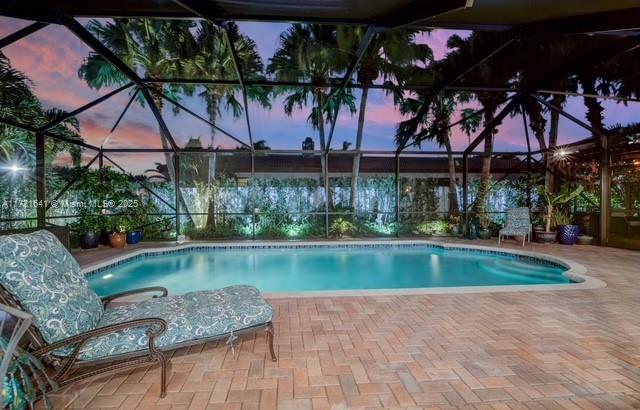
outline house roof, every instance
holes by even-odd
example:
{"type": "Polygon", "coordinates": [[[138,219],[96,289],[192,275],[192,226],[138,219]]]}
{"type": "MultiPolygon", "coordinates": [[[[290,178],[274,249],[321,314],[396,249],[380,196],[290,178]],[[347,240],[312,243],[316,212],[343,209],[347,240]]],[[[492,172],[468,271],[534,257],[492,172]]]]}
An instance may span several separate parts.
{"type": "MultiPolygon", "coordinates": [[[[273,154],[260,154],[256,152],[254,167],[256,173],[298,173],[321,174],[320,156],[313,156],[273,154]]],[[[448,173],[448,162],[446,157],[400,157],[400,171],[404,174],[409,173],[413,174],[420,173],[443,174],[448,173]]],[[[251,156],[229,155],[219,154],[216,164],[217,171],[230,174],[251,173],[251,156]]],[[[360,164],[360,172],[365,174],[380,173],[393,174],[395,170],[395,158],[391,156],[362,156],[360,164]]],[[[493,158],[492,163],[492,173],[497,174],[526,172],[526,163],[514,158],[493,158]]],[[[342,155],[329,156],[329,173],[348,174],[352,172],[353,160],[352,156],[342,155]]],[[[469,173],[481,173],[482,158],[472,156],[469,160],[469,173]]],[[[457,158],[456,163],[457,171],[461,173],[461,159],[457,158]]]]}

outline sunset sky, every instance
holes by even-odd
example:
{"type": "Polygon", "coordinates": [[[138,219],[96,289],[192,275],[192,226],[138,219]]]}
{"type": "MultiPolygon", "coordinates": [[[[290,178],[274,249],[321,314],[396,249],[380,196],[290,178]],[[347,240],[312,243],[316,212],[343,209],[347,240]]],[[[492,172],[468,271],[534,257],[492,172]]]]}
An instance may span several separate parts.
{"type": "MultiPolygon", "coordinates": [[[[72,110],[112,90],[110,89],[92,90],[76,74],[83,60],[89,53],[89,48],[61,26],[49,26],[3,49],[3,53],[9,58],[13,67],[25,73],[33,82],[33,90],[44,106],[72,110]]],[[[290,118],[282,110],[282,96],[273,100],[271,110],[264,109],[252,103],[248,104],[254,141],[264,139],[271,148],[300,148],[302,140],[309,136],[315,139],[318,148],[317,135],[306,121],[310,108],[296,111],[290,118]]],[[[383,90],[371,90],[367,108],[363,148],[373,150],[393,150],[395,126],[403,118],[394,107],[391,98],[384,95],[383,90]]],[[[104,147],[161,147],[157,124],[148,108],[134,103],[115,132],[104,147]]],[[[91,144],[101,145],[127,102],[130,95],[126,91],[78,116],[83,138],[91,144]]],[[[190,137],[200,137],[207,146],[211,134],[208,126],[184,112],[174,115],[170,107],[164,107],[163,115],[178,144],[183,146],[190,137]]],[[[258,50],[266,65],[277,46],[279,34],[287,28],[286,24],[264,23],[238,23],[241,31],[256,41],[258,50]]],[[[496,138],[496,150],[509,151],[526,149],[521,116],[504,121],[496,138]]],[[[632,103],[626,107],[611,101],[605,101],[605,121],[607,125],[637,121],[640,116],[640,104],[632,103]]],[[[357,125],[357,114],[351,116],[343,111],[339,117],[332,146],[339,150],[343,141],[354,142],[357,125]]],[[[128,169],[136,173],[153,166],[154,161],[164,161],[159,154],[116,155],[128,169]]],[[[420,41],[429,44],[438,59],[446,54],[446,40],[453,32],[444,29],[420,36],[420,41]]],[[[218,120],[218,125],[244,141],[248,141],[244,117],[235,120],[230,113],[224,113],[218,120]]],[[[565,143],[588,137],[588,132],[563,119],[560,129],[560,142],[565,143]]],[[[30,23],[4,17],[0,17],[0,38],[30,23]]],[[[183,98],[182,103],[206,118],[205,104],[196,96],[183,98]]],[[[565,110],[584,120],[584,110],[581,98],[570,98],[565,110]]],[[[458,129],[453,129],[453,148],[460,151],[466,147],[469,137],[458,129]]],[[[239,144],[218,133],[214,144],[231,149],[239,144]]],[[[435,144],[427,143],[421,147],[425,150],[439,149],[435,144]]],[[[354,90],[358,105],[360,90],[354,90]]]]}

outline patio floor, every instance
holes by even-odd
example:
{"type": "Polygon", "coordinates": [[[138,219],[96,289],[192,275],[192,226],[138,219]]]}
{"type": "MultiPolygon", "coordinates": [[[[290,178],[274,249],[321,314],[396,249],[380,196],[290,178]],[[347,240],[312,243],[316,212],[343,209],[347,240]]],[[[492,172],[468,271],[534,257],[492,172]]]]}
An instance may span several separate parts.
{"type": "MultiPolygon", "coordinates": [[[[275,327],[278,362],[268,361],[264,335],[244,338],[237,361],[223,345],[210,344],[174,352],[167,398],[159,399],[159,372],[151,367],[96,377],[71,386],[53,397],[56,408],[251,409],[305,409],[397,407],[544,408],[640,408],[640,252],[597,247],[527,244],[527,249],[572,259],[586,266],[590,275],[604,280],[609,286],[605,289],[409,296],[335,297],[271,299],[276,311],[275,327]]],[[[85,264],[101,259],[101,251],[95,251],[92,256],[81,256],[85,264]]],[[[516,242],[509,242],[506,247],[520,248],[516,242]]],[[[495,241],[473,243],[495,245],[495,241]]]]}

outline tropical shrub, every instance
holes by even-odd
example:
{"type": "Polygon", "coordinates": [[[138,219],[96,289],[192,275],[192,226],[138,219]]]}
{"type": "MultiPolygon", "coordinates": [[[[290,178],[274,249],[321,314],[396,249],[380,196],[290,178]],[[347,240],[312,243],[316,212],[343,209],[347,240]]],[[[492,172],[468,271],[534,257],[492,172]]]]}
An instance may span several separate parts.
{"type": "Polygon", "coordinates": [[[351,234],[356,231],[356,226],[351,222],[345,219],[341,218],[336,218],[338,219],[334,220],[329,229],[330,235],[337,238],[342,238],[346,235],[351,234]]]}

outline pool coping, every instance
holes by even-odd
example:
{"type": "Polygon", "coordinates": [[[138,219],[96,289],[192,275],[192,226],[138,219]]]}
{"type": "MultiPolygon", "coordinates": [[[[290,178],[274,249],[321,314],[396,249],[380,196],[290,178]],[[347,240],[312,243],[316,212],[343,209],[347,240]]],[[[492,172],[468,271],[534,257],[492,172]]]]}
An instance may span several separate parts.
{"type": "Polygon", "coordinates": [[[569,284],[506,285],[490,286],[470,286],[448,287],[347,290],[280,292],[264,292],[263,295],[268,298],[351,296],[380,296],[403,295],[448,294],[482,293],[532,291],[582,290],[603,288],[607,286],[604,281],[588,275],[586,267],[572,260],[542,253],[515,249],[509,249],[479,245],[438,242],[426,240],[345,240],[331,242],[323,241],[309,241],[283,242],[266,241],[244,242],[188,242],[171,246],[141,248],[120,256],[116,256],[100,262],[84,266],[81,271],[88,276],[111,266],[126,262],[131,259],[147,255],[169,253],[191,249],[206,248],[217,249],[265,249],[288,248],[333,247],[365,247],[397,245],[404,246],[429,246],[449,250],[465,250],[486,252],[496,254],[507,254],[526,257],[556,264],[568,269],[562,274],[574,282],[569,284]]]}

